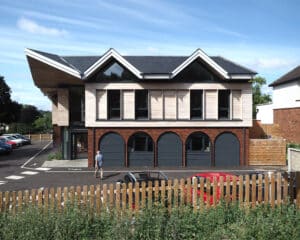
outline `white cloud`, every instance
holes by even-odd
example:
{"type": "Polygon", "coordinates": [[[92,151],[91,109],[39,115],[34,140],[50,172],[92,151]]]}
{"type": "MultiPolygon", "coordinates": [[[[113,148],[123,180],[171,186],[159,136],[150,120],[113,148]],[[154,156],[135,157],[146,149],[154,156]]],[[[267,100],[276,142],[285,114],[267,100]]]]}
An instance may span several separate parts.
{"type": "Polygon", "coordinates": [[[63,36],[67,34],[67,31],[55,28],[47,27],[43,26],[32,20],[23,17],[19,19],[17,23],[18,28],[22,30],[30,33],[37,34],[52,36],[63,36]]]}
{"type": "Polygon", "coordinates": [[[288,60],[280,58],[259,58],[253,63],[258,67],[268,69],[273,69],[289,67],[295,63],[293,60],[288,60]]]}

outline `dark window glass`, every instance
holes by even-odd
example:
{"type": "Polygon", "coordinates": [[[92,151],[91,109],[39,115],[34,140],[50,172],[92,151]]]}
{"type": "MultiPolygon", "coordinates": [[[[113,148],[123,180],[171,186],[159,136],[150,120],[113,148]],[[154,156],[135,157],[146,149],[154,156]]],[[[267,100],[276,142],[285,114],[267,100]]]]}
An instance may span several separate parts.
{"type": "Polygon", "coordinates": [[[218,97],[218,115],[219,119],[229,119],[230,117],[230,90],[219,90],[218,97]]]}
{"type": "Polygon", "coordinates": [[[133,152],[136,151],[153,151],[153,142],[151,138],[151,137],[146,134],[142,133],[137,133],[129,139],[128,148],[129,146],[129,151],[133,152]]]}
{"type": "Polygon", "coordinates": [[[179,75],[174,78],[177,80],[182,80],[192,82],[208,82],[219,81],[217,77],[216,77],[210,72],[206,66],[198,60],[196,60],[188,66],[184,69],[183,69],[181,73],[177,74],[179,75]]]}
{"type": "Polygon", "coordinates": [[[202,110],[203,100],[202,102],[203,91],[201,90],[191,90],[190,95],[190,111],[191,119],[202,119],[202,110]]]}
{"type": "Polygon", "coordinates": [[[108,90],[108,118],[111,119],[120,119],[120,91],[118,90],[108,90]]]}
{"type": "Polygon", "coordinates": [[[127,69],[121,65],[121,64],[116,61],[110,61],[108,64],[97,73],[88,80],[91,81],[126,81],[135,80],[136,78],[136,76],[127,69]]]}
{"type": "Polygon", "coordinates": [[[138,119],[148,119],[148,90],[136,90],[135,93],[135,118],[138,119]]]}
{"type": "Polygon", "coordinates": [[[210,151],[210,142],[208,136],[204,134],[200,133],[197,133],[190,136],[187,141],[187,145],[186,147],[188,151],[206,151],[204,152],[210,151]]]}
{"type": "Polygon", "coordinates": [[[69,90],[69,96],[70,102],[73,104],[70,104],[70,124],[73,125],[83,125],[85,120],[84,118],[85,114],[85,101],[84,88],[80,87],[71,87],[69,90]]]}

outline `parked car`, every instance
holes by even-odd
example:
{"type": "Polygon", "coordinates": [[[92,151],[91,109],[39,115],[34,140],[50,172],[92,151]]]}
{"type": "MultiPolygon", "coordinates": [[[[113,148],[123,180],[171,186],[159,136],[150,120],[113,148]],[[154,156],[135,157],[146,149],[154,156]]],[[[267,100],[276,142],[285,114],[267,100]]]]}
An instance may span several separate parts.
{"type": "Polygon", "coordinates": [[[27,137],[25,137],[25,136],[18,133],[11,133],[9,134],[3,134],[3,136],[9,136],[17,138],[15,139],[20,139],[22,141],[22,145],[31,144],[31,140],[27,137]]]}
{"type": "MultiPolygon", "coordinates": [[[[215,178],[218,184],[220,182],[220,178],[223,177],[224,183],[224,189],[223,193],[226,193],[225,183],[228,176],[231,182],[234,179],[232,178],[237,176],[229,173],[221,172],[205,172],[203,173],[199,173],[195,174],[190,177],[192,181],[195,177],[197,180],[199,184],[201,180],[202,177],[204,180],[204,184],[206,184],[208,178],[212,186],[214,179],[215,178]]],[[[204,193],[203,191],[202,193],[200,189],[197,190],[197,196],[199,197],[201,196],[205,202],[209,201],[210,204],[213,204],[213,188],[207,189],[205,185],[204,189],[204,193]],[[209,193],[210,199],[207,199],[208,192],[209,190],[209,193]]],[[[224,196],[221,196],[221,190],[219,186],[218,185],[216,193],[217,195],[216,197],[217,201],[221,199],[224,196]]],[[[191,199],[186,202],[191,202],[193,198],[193,191],[191,188],[191,199]]],[[[232,190],[230,187],[230,194],[232,194],[232,190]]]]}
{"type": "Polygon", "coordinates": [[[17,146],[18,145],[14,142],[10,140],[0,136],[0,142],[1,142],[11,145],[12,149],[15,149],[17,146]]]}
{"type": "Polygon", "coordinates": [[[0,146],[0,154],[10,154],[12,150],[11,146],[3,143],[1,141],[0,146]]]}
{"type": "Polygon", "coordinates": [[[168,178],[165,173],[164,173],[160,171],[140,171],[136,172],[128,172],[124,177],[124,181],[121,180],[121,182],[130,183],[130,182],[134,184],[135,183],[137,182],[141,184],[143,182],[145,182],[147,187],[149,181],[150,181],[154,184],[155,181],[168,180],[168,178]]]}
{"type": "Polygon", "coordinates": [[[5,138],[3,139],[9,140],[16,143],[17,145],[18,146],[22,146],[23,142],[21,139],[18,139],[12,136],[8,136],[2,135],[1,138],[5,138]]]}

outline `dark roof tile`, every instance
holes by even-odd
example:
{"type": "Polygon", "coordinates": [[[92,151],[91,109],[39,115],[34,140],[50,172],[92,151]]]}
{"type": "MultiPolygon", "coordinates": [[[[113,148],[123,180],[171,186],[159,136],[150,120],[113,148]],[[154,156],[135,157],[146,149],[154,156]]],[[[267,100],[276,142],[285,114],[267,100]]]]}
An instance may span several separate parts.
{"type": "Polygon", "coordinates": [[[300,66],[297,66],[297,67],[293,69],[269,85],[269,86],[273,87],[276,86],[290,82],[294,81],[295,80],[299,80],[300,78],[300,66]]]}

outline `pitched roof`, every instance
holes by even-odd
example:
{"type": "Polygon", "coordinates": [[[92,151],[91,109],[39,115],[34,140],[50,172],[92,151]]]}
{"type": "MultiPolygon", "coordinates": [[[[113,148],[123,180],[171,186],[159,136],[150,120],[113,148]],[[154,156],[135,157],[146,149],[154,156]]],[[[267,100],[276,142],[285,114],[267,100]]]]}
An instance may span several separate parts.
{"type": "Polygon", "coordinates": [[[300,65],[298,66],[287,73],[269,85],[270,86],[272,87],[287,83],[298,80],[300,79],[300,65]]]}
{"type": "MultiPolygon", "coordinates": [[[[121,56],[125,59],[143,74],[171,74],[173,70],[180,66],[183,62],[189,58],[189,56],[121,56]]],[[[96,63],[103,55],[97,56],[61,56],[31,49],[30,50],[66,66],[78,71],[82,74],[88,69],[96,63]]],[[[233,75],[243,74],[248,75],[255,75],[256,72],[242,66],[229,60],[219,56],[210,57],[215,63],[225,70],[228,74],[233,75]]]]}

